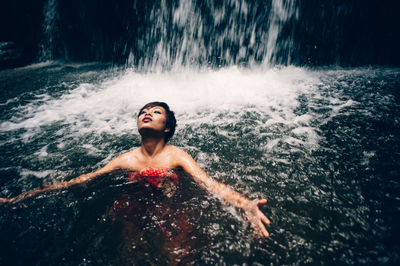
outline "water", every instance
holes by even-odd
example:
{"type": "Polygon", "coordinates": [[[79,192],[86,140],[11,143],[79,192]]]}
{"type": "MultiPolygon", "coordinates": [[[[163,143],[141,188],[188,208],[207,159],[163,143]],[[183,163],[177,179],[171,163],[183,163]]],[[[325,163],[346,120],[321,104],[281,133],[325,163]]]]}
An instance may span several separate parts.
{"type": "Polygon", "coordinates": [[[245,66],[262,65],[268,67],[278,64],[289,64],[293,48],[293,31],[283,34],[282,29],[296,19],[299,13],[296,1],[287,1],[275,0],[271,2],[234,0],[235,1],[218,1],[210,0],[201,2],[191,1],[169,1],[163,0],[157,5],[146,7],[152,11],[140,12],[140,7],[134,6],[135,11],[144,16],[140,24],[144,25],[143,33],[135,36],[133,41],[124,43],[124,50],[130,50],[126,61],[129,66],[146,71],[150,70],[157,71],[185,66],[195,67],[208,65],[209,67],[239,65],[245,66]]]}
{"type": "Polygon", "coordinates": [[[44,7],[43,13],[44,19],[42,28],[44,37],[43,38],[43,42],[41,45],[41,49],[40,53],[39,60],[42,61],[52,60],[54,56],[56,56],[54,49],[56,38],[58,30],[57,25],[58,15],[57,10],[58,6],[58,1],[54,0],[49,0],[44,7]]]}
{"type": "MultiPolygon", "coordinates": [[[[191,262],[196,265],[307,265],[398,265],[400,260],[399,231],[400,193],[399,174],[400,140],[399,113],[400,109],[399,68],[378,67],[350,68],[331,67],[319,68],[296,67],[289,64],[307,65],[385,63],[397,65],[398,49],[381,49],[397,47],[392,28],[394,15],[372,0],[359,3],[319,4],[302,1],[249,1],[245,0],[203,1],[162,0],[158,1],[120,1],[116,4],[51,0],[29,6],[30,25],[21,24],[18,29],[27,27],[32,34],[5,41],[23,47],[19,55],[15,50],[7,52],[26,62],[34,58],[42,63],[0,71],[0,197],[12,197],[23,192],[98,169],[118,155],[141,144],[136,124],[137,110],[149,101],[166,101],[176,113],[179,127],[171,143],[187,151],[213,178],[230,186],[250,198],[267,198],[269,203],[261,209],[271,221],[270,238],[260,239],[254,235],[241,211],[229,206],[196,185],[189,176],[181,173],[181,183],[174,197],[167,199],[127,180],[128,173],[121,170],[101,177],[84,185],[40,195],[10,206],[0,206],[0,265],[160,265],[191,262]],[[70,60],[97,60],[118,62],[124,65],[94,63],[64,63],[70,60]]],[[[24,10],[17,10],[18,17],[24,17],[24,10]]]]}
{"type": "MultiPolygon", "coordinates": [[[[137,111],[144,103],[155,100],[166,101],[176,113],[178,124],[177,133],[170,142],[188,151],[212,177],[231,186],[251,198],[265,197],[270,201],[262,210],[271,219],[270,238],[263,240],[254,236],[241,212],[224,204],[195,185],[188,176],[183,175],[182,192],[170,203],[156,202],[152,205],[169,206],[186,218],[185,224],[190,227],[189,234],[182,242],[191,250],[186,260],[199,264],[297,265],[302,264],[330,265],[338,264],[395,265],[400,261],[398,239],[399,235],[400,187],[399,179],[400,121],[399,69],[378,67],[345,69],[309,69],[296,67],[196,69],[184,68],[163,72],[141,72],[99,64],[69,64],[45,63],[0,72],[1,95],[0,142],[0,196],[7,197],[56,181],[68,180],[82,173],[96,170],[114,157],[140,144],[136,123],[137,111]]],[[[109,264],[166,264],[174,259],[173,245],[160,232],[159,219],[146,213],[136,213],[138,221],[122,221],[111,214],[112,205],[133,185],[127,184],[125,172],[115,172],[82,186],[44,194],[11,206],[0,206],[1,250],[0,262],[5,265],[22,264],[46,265],[51,264],[80,265],[109,264]]],[[[149,203],[154,200],[139,189],[133,194],[149,203]]],[[[180,221],[176,216],[167,222],[180,221]]]]}

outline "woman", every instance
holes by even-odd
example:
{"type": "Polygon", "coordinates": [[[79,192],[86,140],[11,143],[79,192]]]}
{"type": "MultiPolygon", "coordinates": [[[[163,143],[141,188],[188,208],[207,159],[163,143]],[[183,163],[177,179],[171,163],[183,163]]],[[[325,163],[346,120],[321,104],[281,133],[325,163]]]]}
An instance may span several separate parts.
{"type": "Polygon", "coordinates": [[[178,178],[173,169],[181,168],[187,173],[201,186],[207,189],[235,207],[243,209],[247,218],[258,234],[266,237],[270,236],[264,224],[269,225],[270,221],[259,209],[260,205],[266,204],[267,200],[265,199],[248,200],[242,195],[223,184],[215,181],[209,177],[198,165],[191,156],[179,148],[171,145],[166,144],[173,135],[175,130],[176,122],[174,114],[166,103],[160,102],[152,102],[147,104],[140,110],[137,121],[138,129],[142,139],[141,146],[117,157],[99,170],[91,173],[85,174],[65,182],[60,182],[42,189],[25,192],[20,195],[10,199],[0,198],[0,202],[9,203],[18,201],[45,191],[55,190],[86,182],[100,176],[118,169],[124,169],[136,174],[130,175],[130,180],[138,180],[163,190],[166,196],[170,193],[174,185],[178,178]]]}

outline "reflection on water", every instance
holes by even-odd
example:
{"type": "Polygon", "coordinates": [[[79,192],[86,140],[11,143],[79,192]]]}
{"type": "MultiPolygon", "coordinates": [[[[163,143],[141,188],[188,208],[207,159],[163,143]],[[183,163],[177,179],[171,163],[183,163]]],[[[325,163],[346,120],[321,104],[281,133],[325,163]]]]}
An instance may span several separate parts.
{"type": "Polygon", "coordinates": [[[44,184],[72,178],[81,173],[97,169],[117,155],[138,145],[140,141],[136,126],[137,111],[146,102],[156,100],[167,101],[177,114],[178,128],[172,142],[189,152],[212,177],[251,197],[265,197],[270,201],[263,210],[272,222],[270,239],[260,240],[253,236],[242,214],[206,193],[185,176],[179,200],[166,205],[140,190],[132,194],[153,206],[136,212],[133,219],[115,219],[110,213],[116,201],[126,196],[129,186],[124,173],[110,174],[83,186],[42,195],[12,206],[1,206],[0,224],[2,229],[0,263],[7,264],[142,264],[164,264],[173,260],[174,252],[187,252],[174,246],[179,240],[169,242],[162,224],[170,229],[185,228],[179,219],[186,216],[190,229],[182,241],[190,243],[190,255],[184,257],[198,264],[256,264],[293,265],[309,263],[316,264],[395,264],[399,262],[398,228],[400,185],[398,181],[399,157],[399,70],[384,68],[337,70],[333,69],[311,70],[291,67],[266,70],[230,68],[215,70],[179,70],[163,73],[138,73],[95,64],[71,65],[42,64],[30,67],[0,72],[1,95],[0,146],[0,196],[9,197],[44,184]],[[149,209],[163,212],[169,208],[175,208],[171,219],[147,213],[149,209]]]}

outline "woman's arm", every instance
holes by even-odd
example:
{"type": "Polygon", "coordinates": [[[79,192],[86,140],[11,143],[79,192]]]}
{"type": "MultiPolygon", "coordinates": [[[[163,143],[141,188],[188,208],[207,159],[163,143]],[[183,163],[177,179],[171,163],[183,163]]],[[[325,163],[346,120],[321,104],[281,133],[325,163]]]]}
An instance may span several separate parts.
{"type": "Polygon", "coordinates": [[[68,181],[58,182],[54,184],[50,185],[45,185],[45,187],[41,189],[35,189],[30,191],[24,192],[17,196],[10,199],[0,198],[0,203],[11,203],[20,201],[38,194],[48,191],[56,190],[70,187],[71,186],[84,183],[97,177],[110,172],[118,168],[120,164],[120,158],[118,157],[113,160],[101,169],[97,171],[81,175],[68,181]]]}
{"type": "Polygon", "coordinates": [[[226,185],[218,182],[210,178],[199,166],[190,155],[183,151],[179,151],[179,164],[186,172],[192,176],[194,180],[202,186],[209,190],[220,197],[227,202],[238,208],[240,208],[244,210],[247,218],[252,225],[256,231],[265,237],[270,236],[264,224],[269,225],[270,223],[269,219],[260,211],[259,206],[263,205],[267,203],[267,199],[261,199],[249,200],[239,193],[233,190],[226,185]]]}

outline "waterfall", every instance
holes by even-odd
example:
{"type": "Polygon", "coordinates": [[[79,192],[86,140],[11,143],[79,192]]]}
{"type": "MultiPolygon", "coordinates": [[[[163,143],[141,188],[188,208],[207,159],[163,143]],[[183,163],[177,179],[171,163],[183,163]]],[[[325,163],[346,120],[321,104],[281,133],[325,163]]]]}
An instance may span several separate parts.
{"type": "Polygon", "coordinates": [[[269,25],[267,35],[266,55],[263,61],[267,66],[271,66],[279,63],[283,63],[289,66],[291,57],[291,52],[293,45],[293,27],[289,35],[280,42],[278,42],[279,35],[288,22],[293,18],[298,20],[298,12],[295,1],[273,0],[269,18],[269,25]],[[278,51],[280,51],[285,55],[282,59],[278,55],[278,51]]]}
{"type": "Polygon", "coordinates": [[[172,5],[163,0],[159,5],[155,5],[147,18],[145,36],[138,36],[141,44],[135,47],[140,50],[145,49],[145,57],[135,59],[135,54],[140,54],[132,47],[127,62],[129,66],[134,66],[136,61],[138,66],[148,70],[154,70],[190,66],[208,66],[217,67],[231,65],[239,65],[252,66],[257,64],[270,67],[276,64],[290,64],[290,52],[293,42],[290,37],[294,34],[290,33],[285,36],[280,34],[286,23],[297,17],[296,1],[274,0],[270,3],[241,0],[233,0],[221,2],[213,0],[204,1],[200,3],[193,1],[181,0],[176,5],[172,5]]]}
{"type": "MultiPolygon", "coordinates": [[[[90,11],[82,12],[75,17],[73,25],[83,26],[72,34],[66,35],[64,31],[68,28],[61,25],[69,25],[72,21],[64,21],[63,14],[75,9],[85,7],[85,4],[72,3],[60,5],[57,0],[50,0],[44,5],[43,38],[40,55],[40,61],[50,60],[66,56],[72,50],[71,54],[85,54],[92,53],[99,55],[98,50],[102,49],[100,54],[110,58],[114,61],[124,61],[127,66],[147,71],[162,70],[183,67],[218,67],[235,65],[249,67],[256,65],[262,65],[270,67],[276,64],[286,64],[290,62],[290,50],[293,43],[290,39],[291,33],[281,34],[282,29],[298,14],[296,0],[286,1],[281,0],[265,1],[233,0],[224,1],[210,0],[199,1],[189,0],[160,0],[153,3],[140,3],[135,2],[121,15],[121,10],[95,9],[91,12],[96,12],[99,22],[88,21],[94,17],[87,15],[90,11]],[[115,23],[116,31],[108,32],[104,26],[111,28],[112,20],[103,24],[105,14],[110,17],[121,16],[119,24],[115,23]],[[90,42],[77,45],[70,44],[85,41],[90,42]],[[60,36],[70,36],[64,41],[60,36]],[[83,52],[86,48],[87,53],[83,52]]],[[[67,16],[71,19],[71,13],[67,16]]]]}
{"type": "Polygon", "coordinates": [[[0,17],[4,26],[2,32],[1,62],[3,68],[46,60],[63,59],[76,62],[91,61],[111,62],[117,65],[125,65],[140,71],[149,71],[179,67],[202,68],[215,68],[230,66],[271,68],[277,65],[316,66],[336,65],[343,66],[382,65],[398,66],[400,60],[399,39],[395,33],[397,29],[397,1],[386,3],[373,0],[357,1],[245,0],[153,0],[149,1],[131,0],[108,1],[78,0],[60,1],[56,0],[34,1],[22,0],[5,6],[0,17]],[[8,54],[13,53],[15,58],[4,57],[4,53],[8,54]],[[19,51],[9,51],[10,44],[19,51]]]}
{"type": "Polygon", "coordinates": [[[43,13],[44,19],[42,26],[43,32],[43,39],[41,44],[40,49],[39,61],[44,62],[42,61],[47,61],[51,60],[55,58],[55,36],[57,29],[57,25],[58,15],[57,10],[58,4],[57,0],[49,0],[44,6],[43,13]]]}

